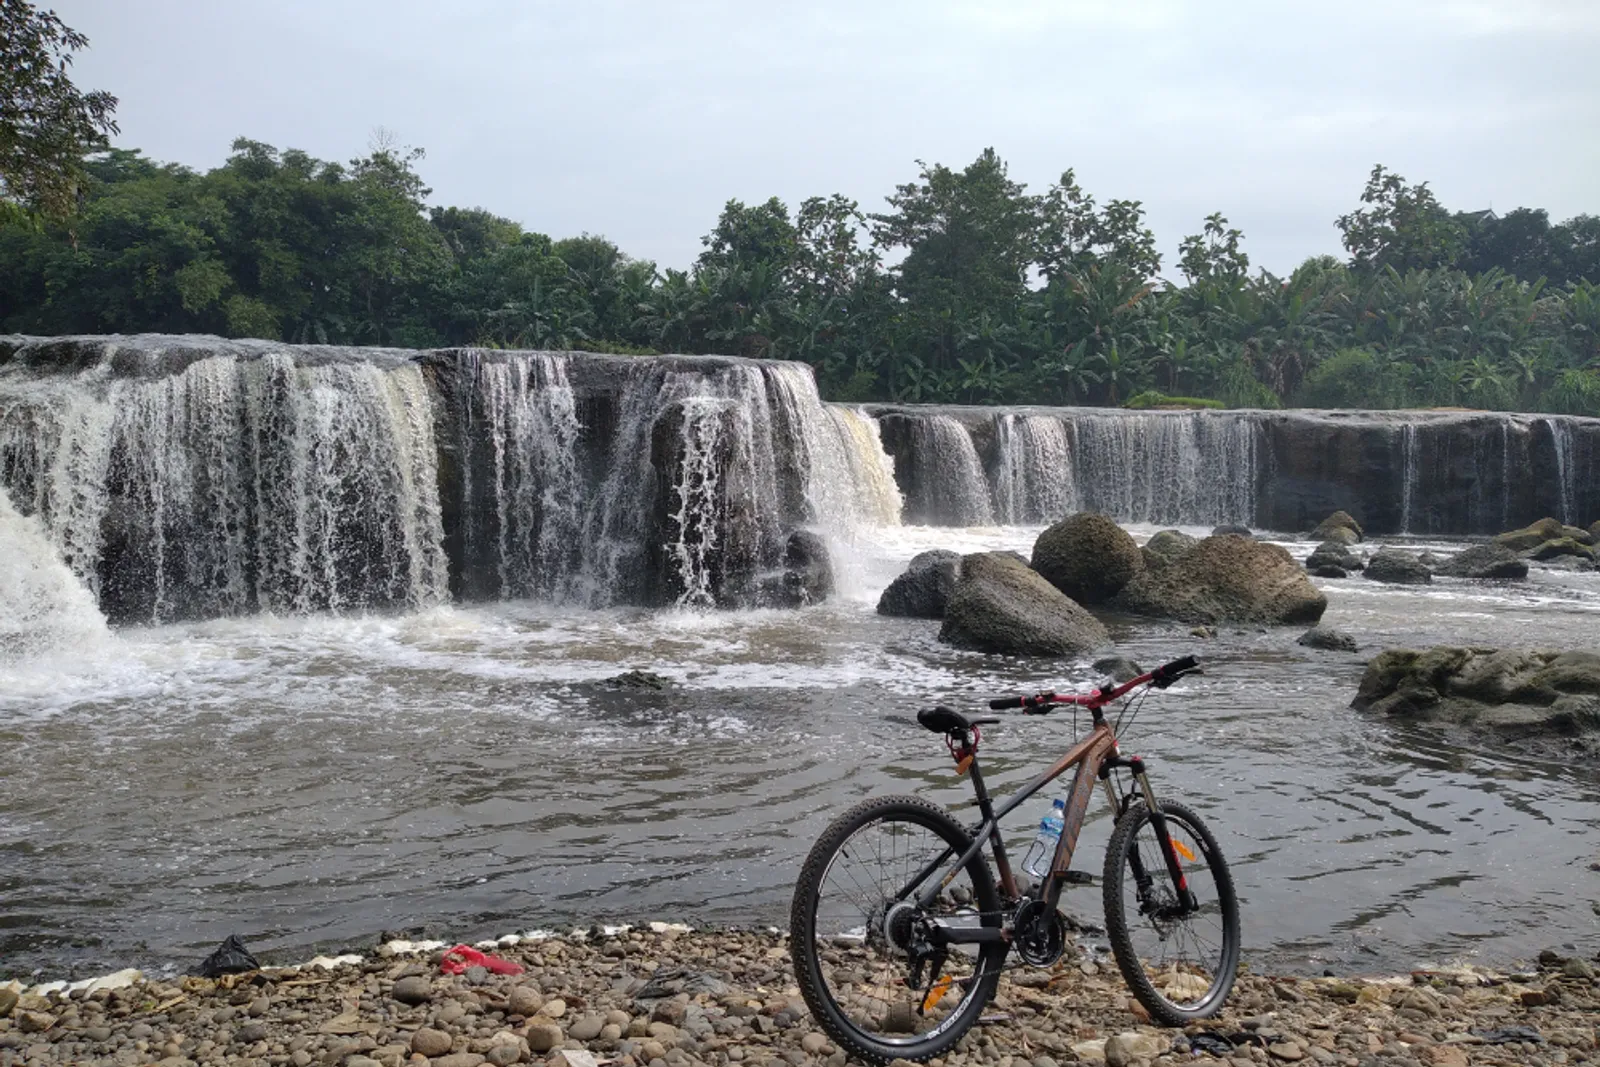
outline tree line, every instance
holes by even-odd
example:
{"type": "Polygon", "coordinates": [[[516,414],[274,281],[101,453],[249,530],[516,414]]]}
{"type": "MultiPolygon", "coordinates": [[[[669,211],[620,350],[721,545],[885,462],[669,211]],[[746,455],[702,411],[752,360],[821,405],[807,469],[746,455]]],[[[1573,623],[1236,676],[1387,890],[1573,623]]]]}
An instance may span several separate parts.
{"type": "Polygon", "coordinates": [[[381,136],[368,155],[344,165],[241,138],[224,164],[204,174],[108,146],[117,100],[106,91],[80,92],[67,73],[86,38],[28,0],[0,0],[0,330],[32,333],[203,332],[297,342],[424,347],[455,345],[585,349],[624,353],[729,353],[808,362],[828,398],[920,402],[1363,407],[1462,406],[1600,415],[1600,218],[1587,214],[1553,225],[1544,210],[1449,212],[1427,187],[1375,166],[1356,208],[1336,221],[1349,258],[1311,257],[1285,277],[1251,269],[1240,231],[1216,213],[1180,245],[1176,282],[1163,280],[1155,239],[1138,200],[1095,200],[1068,170],[1042,194],[1029,194],[991,148],[963,169],[925,164],[873,214],[837,193],[799,204],[728,202],[690,269],[660,269],[596,235],[553,239],[479,208],[433,207],[417,167],[423,155],[381,136]]]}
{"type": "Polygon", "coordinates": [[[834,399],[924,402],[1109,404],[1211,401],[1231,406],[1455,406],[1600,414],[1600,219],[1587,215],[1554,225],[1542,210],[1467,213],[1447,211],[1427,188],[1377,166],[1353,211],[1337,220],[1350,259],[1311,257],[1286,277],[1251,269],[1240,232],[1218,213],[1181,244],[1176,282],[1161,281],[1162,258],[1137,200],[1095,200],[1068,171],[1040,195],[1028,193],[991,149],[962,169],[927,164],[872,214],[842,195],[809,198],[792,211],[776,197],[758,205],[729,201],[690,269],[660,269],[596,235],[552,239],[480,208],[428,207],[419,151],[383,144],[347,165],[241,138],[224,164],[203,174],[119,148],[86,157],[75,213],[51,219],[13,217],[0,224],[0,329],[26,333],[203,332],[295,342],[416,347],[455,345],[732,354],[803,361],[814,367],[824,394],[834,399]]]}

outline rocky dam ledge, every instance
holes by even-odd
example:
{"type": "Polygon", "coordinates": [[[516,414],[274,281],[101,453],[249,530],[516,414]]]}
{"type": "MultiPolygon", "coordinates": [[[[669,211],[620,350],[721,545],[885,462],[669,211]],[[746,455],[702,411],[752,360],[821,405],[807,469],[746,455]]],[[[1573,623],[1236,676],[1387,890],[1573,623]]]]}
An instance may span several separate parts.
{"type": "Polygon", "coordinates": [[[1421,721],[1500,743],[1528,746],[1560,755],[1600,756],[1600,655],[1587,652],[1455,647],[1441,646],[1423,650],[1387,649],[1370,661],[1351,706],[1393,719],[1421,721]]]}
{"type": "MultiPolygon", "coordinates": [[[[371,958],[348,957],[208,979],[137,980],[117,988],[42,996],[0,989],[0,1063],[38,1065],[210,1065],[396,1067],[404,1062],[449,1067],[538,1063],[559,1067],[687,1067],[691,1065],[770,1067],[843,1066],[848,1059],[814,1023],[795,986],[785,937],[771,932],[692,932],[653,923],[658,928],[590,938],[528,940],[496,946],[496,954],[526,968],[520,976],[502,976],[475,969],[457,977],[440,974],[439,953],[399,956],[387,945],[371,958]]],[[[1591,961],[1547,951],[1536,968],[1510,975],[1466,967],[1383,979],[1241,976],[1224,1013],[1182,1031],[1148,1026],[1111,962],[1073,955],[1049,970],[1021,968],[1005,972],[986,1020],[935,1066],[1053,1067],[1077,1062],[1131,1065],[1310,1063],[1354,1067],[1578,1064],[1596,1062],[1600,990],[1591,961]]]]}

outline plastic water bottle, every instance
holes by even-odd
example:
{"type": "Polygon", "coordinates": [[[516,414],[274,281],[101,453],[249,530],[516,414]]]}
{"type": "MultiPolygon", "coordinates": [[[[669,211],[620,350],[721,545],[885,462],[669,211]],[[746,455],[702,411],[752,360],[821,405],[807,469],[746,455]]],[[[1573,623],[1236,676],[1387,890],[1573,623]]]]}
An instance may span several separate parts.
{"type": "Polygon", "coordinates": [[[1063,799],[1055,798],[1046,816],[1041,819],[1038,834],[1023,862],[1023,870],[1035,878],[1043,878],[1049,871],[1054,859],[1059,839],[1064,827],[1065,803],[1063,799]]]}

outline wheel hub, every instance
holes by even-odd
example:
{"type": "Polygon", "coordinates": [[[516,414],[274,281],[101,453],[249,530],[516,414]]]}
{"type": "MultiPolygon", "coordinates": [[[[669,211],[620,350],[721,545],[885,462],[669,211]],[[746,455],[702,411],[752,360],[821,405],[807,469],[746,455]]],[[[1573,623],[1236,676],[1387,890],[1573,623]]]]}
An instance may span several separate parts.
{"type": "Polygon", "coordinates": [[[888,945],[904,953],[910,953],[914,928],[914,919],[918,911],[914,903],[903,901],[893,905],[886,911],[883,923],[883,932],[888,945]]]}

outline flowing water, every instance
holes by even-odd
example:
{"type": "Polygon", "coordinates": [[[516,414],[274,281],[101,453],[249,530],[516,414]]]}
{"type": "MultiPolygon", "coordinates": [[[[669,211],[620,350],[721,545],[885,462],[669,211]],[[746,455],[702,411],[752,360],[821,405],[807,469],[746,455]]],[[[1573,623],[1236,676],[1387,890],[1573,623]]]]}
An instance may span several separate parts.
{"type": "MultiPolygon", "coordinates": [[[[971,708],[986,696],[1094,680],[1086,666],[961,653],[936,643],[937,623],[877,617],[874,596],[913,553],[933,546],[1030,548],[1035,528],[898,528],[862,532],[856,584],[835,601],[799,611],[714,612],[562,609],[525,601],[359,617],[262,615],[77,636],[24,666],[0,664],[0,969],[90,973],[126,964],[195,959],[229,931],[290,957],[320,943],[362,945],[379,931],[425,925],[445,936],[474,936],[570,921],[652,918],[781,923],[799,861],[828,818],[866,794],[913,790],[956,805],[966,799],[938,740],[914,725],[915,709],[938,700],[971,708]],[[655,670],[680,683],[664,692],[616,692],[597,683],[628,668],[655,670]]],[[[1232,631],[1199,643],[1173,625],[1113,620],[1119,650],[1149,664],[1192,650],[1206,658],[1209,673],[1150,699],[1127,736],[1155,766],[1159,789],[1190,801],[1213,822],[1241,885],[1249,957],[1260,967],[1371,972],[1460,957],[1502,961],[1593,934],[1600,782],[1594,774],[1488,747],[1462,748],[1349,711],[1362,657],[1302,650],[1290,630],[1232,631]]],[[[1582,648],[1595,630],[1600,577],[1540,571],[1520,586],[1441,581],[1424,590],[1330,581],[1328,622],[1357,633],[1365,647],[1450,641],[1582,648]]],[[[1008,790],[1069,744],[1073,721],[1014,717],[985,735],[991,782],[1008,790]]],[[[1097,870],[1107,822],[1096,812],[1076,865],[1097,870]]],[[[1098,913],[1097,890],[1073,891],[1068,906],[1089,918],[1098,913]]],[[[1019,839],[1029,834],[1027,809],[1014,816],[1019,839]]]]}
{"type": "MultiPolygon", "coordinates": [[[[1235,523],[1387,473],[1389,529],[1471,530],[1549,504],[1568,518],[1591,518],[1600,427],[1587,420],[1478,415],[1293,414],[867,409],[823,405],[803,367],[713,358],[628,359],[567,353],[339,350],[189,338],[0,340],[0,977],[194,961],[229,932],[283,957],[419,926],[455,938],[561,923],[653,918],[781,924],[799,862],[826,821],[863,795],[906,790],[964,803],[940,741],[914,725],[918,707],[1097,681],[1088,664],[981,656],[938,644],[938,623],[878,617],[876,597],[915,553],[932,548],[1030,550],[1041,524],[1079,506],[1108,512],[1146,536],[1160,523],[1235,523]],[[745,609],[782,577],[800,528],[826,542],[839,593],[803,610],[745,609]],[[617,691],[604,681],[629,669],[655,670],[678,684],[661,692],[617,691]]],[[[1155,764],[1158,786],[1208,815],[1237,871],[1249,954],[1258,967],[1374,972],[1469,956],[1499,963],[1596,932],[1600,773],[1490,746],[1465,747],[1349,711],[1365,655],[1385,646],[1444,642],[1590,649],[1600,613],[1600,576],[1538,569],[1526,583],[1384,587],[1360,578],[1327,582],[1329,623],[1359,636],[1361,656],[1302,650],[1292,630],[1232,630],[1199,642],[1181,625],[1110,618],[1118,650],[1147,664],[1198,651],[1209,673],[1151,699],[1127,736],[1155,764]]],[[[1071,743],[1072,718],[1011,718],[985,736],[990,781],[1001,791],[1019,785],[1071,743]]],[[[1108,826],[1097,812],[1076,866],[1095,871],[1108,826]]],[[[1082,889],[1067,906],[1092,919],[1098,896],[1082,889]]],[[[1025,840],[1036,812],[1021,811],[1011,830],[1025,840]]]]}

